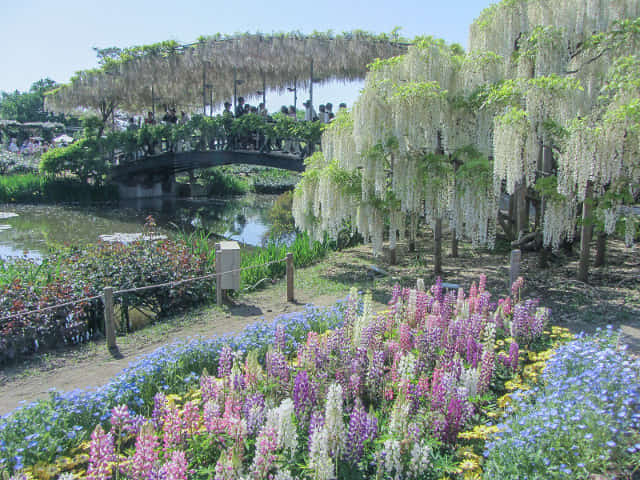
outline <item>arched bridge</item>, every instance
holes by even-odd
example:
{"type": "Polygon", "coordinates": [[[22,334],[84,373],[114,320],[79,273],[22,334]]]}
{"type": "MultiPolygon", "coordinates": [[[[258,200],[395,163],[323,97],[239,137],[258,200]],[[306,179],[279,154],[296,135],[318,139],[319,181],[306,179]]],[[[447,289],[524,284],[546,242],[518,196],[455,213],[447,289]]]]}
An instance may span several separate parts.
{"type": "Polygon", "coordinates": [[[170,195],[174,193],[175,174],[203,168],[235,164],[249,164],[301,172],[305,169],[303,156],[276,151],[263,152],[254,150],[210,150],[207,151],[167,152],[143,157],[138,160],[121,162],[113,166],[111,172],[112,181],[118,184],[121,198],[134,198],[170,195]]]}
{"type": "Polygon", "coordinates": [[[167,152],[156,155],[148,156],[136,161],[124,162],[112,168],[112,176],[113,180],[123,180],[137,175],[153,173],[162,173],[171,174],[180,173],[196,169],[235,164],[246,164],[270,167],[300,172],[305,170],[303,156],[279,152],[263,152],[252,150],[211,150],[209,151],[167,152]]]}

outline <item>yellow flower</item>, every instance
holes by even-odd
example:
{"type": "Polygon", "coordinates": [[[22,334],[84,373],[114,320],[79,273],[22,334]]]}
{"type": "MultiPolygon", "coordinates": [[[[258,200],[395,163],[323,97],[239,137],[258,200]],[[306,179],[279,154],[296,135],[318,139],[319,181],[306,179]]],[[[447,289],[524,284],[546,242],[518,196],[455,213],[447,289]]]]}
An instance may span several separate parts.
{"type": "Polygon", "coordinates": [[[458,466],[460,470],[465,471],[472,470],[476,470],[479,466],[476,460],[472,459],[466,459],[461,462],[458,466]]]}
{"type": "Polygon", "coordinates": [[[509,394],[505,394],[497,399],[497,404],[500,408],[504,408],[511,402],[511,398],[509,394]]]}

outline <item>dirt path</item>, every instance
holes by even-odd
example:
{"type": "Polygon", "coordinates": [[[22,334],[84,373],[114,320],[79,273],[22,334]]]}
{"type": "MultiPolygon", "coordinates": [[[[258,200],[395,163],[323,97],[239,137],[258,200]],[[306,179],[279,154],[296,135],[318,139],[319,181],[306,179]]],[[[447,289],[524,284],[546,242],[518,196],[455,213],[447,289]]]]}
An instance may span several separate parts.
{"type": "MultiPolygon", "coordinates": [[[[305,304],[328,305],[346,297],[351,287],[370,291],[379,309],[388,301],[393,285],[414,286],[417,278],[424,278],[427,286],[436,281],[432,273],[431,243],[427,240],[414,252],[403,252],[397,265],[392,266],[372,258],[369,247],[360,247],[333,254],[321,264],[296,272],[296,304],[285,303],[285,281],[276,282],[257,292],[242,295],[222,308],[204,308],[141,329],[125,337],[117,337],[122,359],[115,359],[107,352],[103,342],[97,342],[77,348],[40,355],[17,366],[0,370],[0,414],[8,413],[23,401],[29,402],[47,396],[50,389],[69,390],[94,387],[104,384],[137,357],[148,353],[165,344],[199,335],[207,337],[240,330],[245,326],[262,318],[269,320],[279,314],[303,310],[305,304]],[[388,274],[380,276],[368,268],[374,263],[388,274]]],[[[623,339],[635,353],[640,352],[640,249],[626,249],[620,242],[609,241],[608,266],[592,270],[589,286],[574,280],[578,257],[562,255],[552,257],[550,269],[538,269],[536,253],[523,253],[521,275],[526,279],[524,297],[541,298],[541,304],[552,309],[552,323],[565,326],[576,332],[582,331],[593,332],[596,328],[611,324],[623,331],[623,339]]],[[[494,252],[475,251],[462,244],[459,258],[445,258],[443,280],[461,285],[466,289],[483,273],[487,275],[487,288],[495,297],[506,294],[507,288],[509,250],[505,249],[494,252]]]]}

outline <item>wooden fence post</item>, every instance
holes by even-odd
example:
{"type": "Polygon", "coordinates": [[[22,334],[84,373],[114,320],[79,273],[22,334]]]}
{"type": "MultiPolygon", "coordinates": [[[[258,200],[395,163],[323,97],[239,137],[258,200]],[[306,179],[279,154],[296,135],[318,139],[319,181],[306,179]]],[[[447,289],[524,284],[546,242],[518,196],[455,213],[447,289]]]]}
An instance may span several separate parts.
{"type": "Polygon", "coordinates": [[[521,251],[518,249],[516,249],[511,251],[510,263],[509,282],[508,288],[509,290],[518,277],[520,273],[520,269],[521,251]]]}
{"type": "Polygon", "coordinates": [[[117,350],[115,331],[114,311],[113,302],[113,287],[105,287],[103,292],[104,312],[105,332],[107,344],[109,351],[117,350]]]}
{"type": "Polygon", "coordinates": [[[222,306],[222,290],[221,286],[222,282],[221,261],[220,255],[221,253],[221,247],[220,243],[215,243],[215,257],[216,279],[216,302],[218,306],[222,306]]]}
{"type": "Polygon", "coordinates": [[[286,270],[287,292],[287,302],[294,302],[294,274],[293,253],[286,253],[286,270]]]}

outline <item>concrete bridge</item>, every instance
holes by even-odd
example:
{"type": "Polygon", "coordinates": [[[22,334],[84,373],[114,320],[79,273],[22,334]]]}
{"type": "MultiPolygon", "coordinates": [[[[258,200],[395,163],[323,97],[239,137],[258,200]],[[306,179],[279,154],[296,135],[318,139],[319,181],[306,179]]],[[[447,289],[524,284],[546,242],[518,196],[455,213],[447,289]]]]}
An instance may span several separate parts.
{"type": "Polygon", "coordinates": [[[112,168],[111,175],[112,181],[118,185],[121,198],[144,198],[171,195],[175,195],[175,174],[202,168],[235,164],[246,164],[263,166],[301,172],[305,169],[303,156],[274,151],[266,152],[251,150],[210,150],[211,151],[165,152],[157,155],[147,156],[138,160],[122,162],[112,168]]]}

